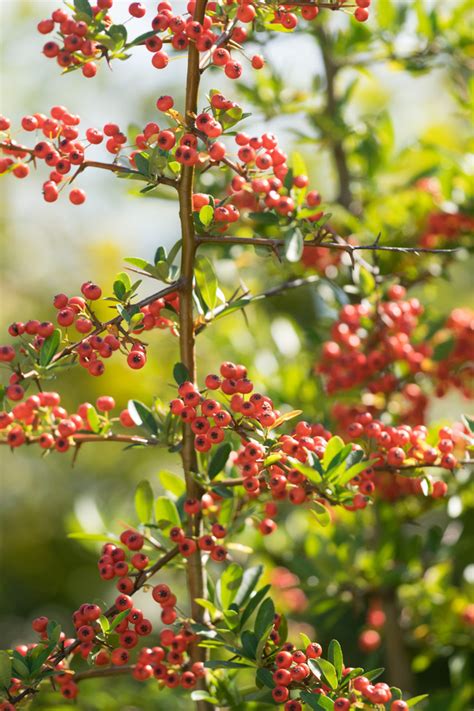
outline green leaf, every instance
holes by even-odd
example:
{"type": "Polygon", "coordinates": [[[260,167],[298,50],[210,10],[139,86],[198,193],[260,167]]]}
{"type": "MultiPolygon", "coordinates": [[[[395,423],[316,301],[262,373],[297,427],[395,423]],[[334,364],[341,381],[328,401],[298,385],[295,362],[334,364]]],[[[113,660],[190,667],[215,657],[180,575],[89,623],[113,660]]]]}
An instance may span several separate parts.
{"type": "Polygon", "coordinates": [[[260,607],[255,620],[254,629],[255,633],[259,639],[263,639],[268,628],[273,625],[275,613],[275,607],[272,598],[266,598],[262,603],[260,607]]]}
{"type": "Polygon", "coordinates": [[[157,523],[163,522],[167,525],[175,526],[181,526],[181,522],[178,510],[174,502],[167,497],[161,496],[156,499],[155,504],[155,516],[157,523]]]}
{"type": "Polygon", "coordinates": [[[219,700],[215,697],[211,695],[207,691],[203,690],[195,690],[191,692],[191,699],[194,701],[204,701],[209,703],[215,705],[219,704],[219,700]]]}
{"type": "Polygon", "coordinates": [[[49,642],[55,646],[58,642],[60,637],[61,631],[61,626],[53,620],[50,620],[47,625],[47,630],[46,630],[49,642]]]}
{"type": "Polygon", "coordinates": [[[241,585],[235,598],[234,603],[239,609],[249,599],[259,580],[263,572],[263,565],[258,565],[246,569],[244,572],[241,585]]]}
{"type": "Polygon", "coordinates": [[[177,384],[180,385],[185,382],[190,380],[189,372],[186,366],[181,362],[179,362],[174,365],[173,370],[173,376],[177,384]]]}
{"type": "Polygon", "coordinates": [[[274,225],[279,223],[279,217],[275,213],[269,212],[250,212],[248,215],[249,219],[254,221],[261,225],[274,225]]]}
{"type": "Polygon", "coordinates": [[[321,526],[325,527],[329,525],[331,521],[331,517],[327,508],[323,504],[318,501],[313,501],[309,510],[310,512],[321,526]]]}
{"type": "Polygon", "coordinates": [[[222,609],[228,609],[234,600],[240,587],[243,577],[243,570],[237,563],[231,563],[224,571],[221,576],[218,584],[219,596],[222,607],[222,609]]]}
{"type": "Polygon", "coordinates": [[[6,651],[0,649],[0,688],[9,688],[11,684],[12,672],[12,663],[10,657],[6,651]]]}
{"type": "Polygon", "coordinates": [[[377,668],[372,670],[371,670],[364,673],[365,677],[372,681],[378,678],[384,673],[385,669],[386,668],[377,668]]]}
{"type": "Polygon", "coordinates": [[[303,234],[299,228],[295,228],[288,232],[285,238],[285,245],[284,250],[286,259],[292,263],[299,262],[303,254],[304,242],[303,234]]]}
{"type": "Polygon", "coordinates": [[[305,702],[308,706],[317,711],[333,711],[334,707],[334,701],[327,696],[319,695],[304,691],[300,695],[301,700],[305,702]]]}
{"type": "Polygon", "coordinates": [[[213,310],[217,304],[217,300],[218,280],[212,263],[208,258],[201,255],[198,255],[195,262],[195,270],[194,270],[196,282],[202,297],[209,310],[213,310]]]}
{"type": "Polygon", "coordinates": [[[302,414],[302,410],[292,410],[287,412],[286,412],[279,416],[271,426],[269,429],[271,430],[277,428],[282,424],[287,421],[293,419],[301,414],[302,414]]]}
{"type": "Polygon", "coordinates": [[[206,661],[204,664],[205,667],[211,669],[216,669],[225,668],[234,669],[251,668],[251,665],[246,664],[232,661],[220,660],[213,660],[211,661],[206,661]]]}
{"type": "Polygon", "coordinates": [[[150,268],[153,268],[153,264],[152,266],[147,260],[141,258],[131,257],[125,257],[124,261],[136,267],[145,271],[146,271],[150,268]]]}
{"type": "Polygon", "coordinates": [[[124,610],[117,614],[114,618],[110,623],[110,632],[111,632],[127,617],[130,612],[130,610],[124,610]]]}
{"type": "Polygon", "coordinates": [[[207,227],[212,223],[214,214],[214,208],[210,205],[204,205],[199,212],[199,218],[202,224],[207,227]]]}
{"type": "Polygon", "coordinates": [[[143,480],[138,483],[136,488],[134,500],[136,513],[141,523],[146,523],[152,521],[154,495],[152,488],[148,480],[143,480]]]}
{"type": "Polygon", "coordinates": [[[53,650],[55,645],[45,645],[44,643],[40,643],[33,649],[28,652],[28,658],[31,665],[31,674],[36,675],[40,670],[43,665],[51,654],[53,650]]]}
{"type": "Polygon", "coordinates": [[[320,658],[318,659],[309,659],[308,664],[312,672],[317,679],[322,679],[324,683],[332,689],[336,689],[338,685],[338,680],[335,668],[328,660],[320,658]]]}
{"type": "Polygon", "coordinates": [[[413,707],[429,696],[428,694],[422,694],[407,700],[406,703],[409,708],[413,707]]]}
{"type": "Polygon", "coordinates": [[[113,290],[116,297],[120,300],[124,300],[124,298],[131,288],[131,281],[129,276],[124,272],[117,274],[116,279],[113,284],[113,290]]]}
{"type": "Polygon", "coordinates": [[[239,625],[239,616],[237,611],[232,609],[228,610],[223,610],[223,615],[229,629],[234,631],[239,625]]]}
{"type": "Polygon", "coordinates": [[[169,492],[178,498],[184,494],[186,489],[184,480],[175,473],[163,470],[158,473],[159,480],[165,491],[169,492]]]}
{"type": "Polygon", "coordinates": [[[139,401],[135,400],[129,400],[127,408],[133,421],[139,426],[141,426],[148,430],[150,433],[156,436],[158,433],[158,425],[150,409],[145,405],[139,401]]]}
{"type": "Polygon", "coordinates": [[[110,622],[108,618],[104,615],[100,615],[98,622],[103,633],[106,634],[109,632],[110,628],[110,622]]]}
{"type": "Polygon", "coordinates": [[[81,13],[83,13],[92,18],[93,14],[92,8],[88,0],[74,0],[74,5],[76,12],[81,13]]]}
{"type": "Polygon", "coordinates": [[[208,468],[208,475],[211,480],[215,478],[224,468],[230,454],[232,450],[232,447],[230,443],[225,442],[219,446],[212,456],[208,468]]]}
{"type": "Polygon", "coordinates": [[[154,37],[156,34],[154,30],[153,30],[146,32],[138,36],[133,40],[127,44],[127,47],[130,48],[134,46],[136,46],[143,43],[149,38],[154,37]]]}
{"type": "Polygon", "coordinates": [[[118,538],[112,534],[102,533],[75,532],[72,532],[67,534],[67,537],[71,539],[88,541],[101,542],[110,542],[117,543],[118,538]]]}
{"type": "Polygon", "coordinates": [[[138,171],[144,176],[149,178],[150,176],[149,158],[145,155],[141,153],[137,153],[134,158],[135,165],[138,171]]]}
{"type": "Polygon", "coordinates": [[[182,246],[182,240],[178,240],[173,246],[170,251],[167,257],[167,261],[170,266],[174,261],[182,246]]]}
{"type": "Polygon", "coordinates": [[[333,459],[345,446],[343,440],[338,436],[333,436],[328,442],[324,454],[322,461],[324,468],[327,468],[329,464],[333,459]]]}
{"type": "Polygon", "coordinates": [[[256,672],[256,679],[261,686],[269,687],[267,688],[273,689],[275,686],[275,682],[273,681],[273,677],[271,671],[267,668],[259,668],[256,672]]]}
{"type": "Polygon", "coordinates": [[[101,425],[98,413],[93,405],[89,404],[87,408],[87,421],[91,429],[94,433],[98,433],[101,429],[101,425]]]}
{"type": "Polygon", "coordinates": [[[44,367],[48,365],[58,350],[61,339],[61,332],[59,329],[55,329],[51,335],[45,339],[41,347],[39,357],[39,364],[44,367]]]}
{"type": "Polygon", "coordinates": [[[258,638],[254,632],[250,630],[244,630],[241,635],[241,640],[242,646],[245,656],[253,660],[257,659],[256,658],[256,652],[258,645],[258,638]]]}
{"type": "Polygon", "coordinates": [[[333,639],[330,643],[328,649],[328,658],[335,668],[338,680],[341,681],[342,675],[343,665],[343,656],[342,649],[340,644],[337,640],[333,639]]]}
{"type": "Polygon", "coordinates": [[[464,424],[471,434],[474,434],[474,418],[471,417],[467,415],[463,414],[462,416],[461,414],[461,420],[462,418],[464,424]]]}
{"type": "Polygon", "coordinates": [[[292,467],[303,474],[308,480],[314,483],[318,484],[322,482],[322,476],[320,472],[314,468],[293,458],[287,458],[292,467]]]}
{"type": "Polygon", "coordinates": [[[434,349],[432,357],[434,361],[438,362],[443,360],[447,358],[451,353],[454,347],[455,343],[454,338],[450,338],[436,345],[434,349]]]}
{"type": "Polygon", "coordinates": [[[308,170],[306,164],[302,155],[298,152],[293,152],[291,156],[291,165],[293,172],[294,176],[303,175],[308,175],[308,170]]]}
{"type": "Polygon", "coordinates": [[[107,33],[112,39],[114,43],[114,50],[116,51],[122,48],[125,44],[127,40],[127,28],[123,25],[112,25],[108,28],[107,33]]]}
{"type": "Polygon", "coordinates": [[[365,296],[370,296],[375,292],[376,288],[376,284],[374,276],[366,269],[364,267],[360,267],[358,274],[358,281],[361,293],[365,296]]]}
{"type": "MultiPolygon", "coordinates": [[[[375,459],[369,460],[361,461],[348,468],[342,475],[338,477],[337,483],[341,486],[345,485],[352,479],[366,469],[372,466],[376,461],[375,459]]],[[[349,458],[347,458],[345,462],[346,466],[349,458]]]]}
{"type": "Polygon", "coordinates": [[[219,611],[214,604],[210,601],[203,598],[195,598],[195,602],[201,606],[202,607],[208,610],[212,617],[215,617],[219,612],[219,611]]]}
{"type": "Polygon", "coordinates": [[[305,648],[311,645],[312,641],[305,633],[301,632],[300,633],[299,632],[300,636],[301,637],[305,648]]]}
{"type": "Polygon", "coordinates": [[[30,675],[30,670],[22,656],[18,652],[14,651],[13,654],[12,671],[12,675],[21,679],[26,678],[30,675]]]}
{"type": "Polygon", "coordinates": [[[270,589],[271,585],[267,585],[262,588],[252,597],[250,599],[241,616],[241,627],[243,627],[270,589]]]}
{"type": "Polygon", "coordinates": [[[347,444],[332,458],[328,465],[327,470],[327,474],[333,474],[339,473],[340,470],[344,470],[347,457],[351,454],[352,450],[352,444],[347,444]]]}

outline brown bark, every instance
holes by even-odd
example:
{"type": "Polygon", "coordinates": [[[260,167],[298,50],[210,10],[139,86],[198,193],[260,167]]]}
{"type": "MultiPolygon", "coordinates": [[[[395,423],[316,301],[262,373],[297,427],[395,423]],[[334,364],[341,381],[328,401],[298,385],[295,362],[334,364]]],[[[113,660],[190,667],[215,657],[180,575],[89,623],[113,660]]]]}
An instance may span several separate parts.
{"type": "MultiPolygon", "coordinates": [[[[183,166],[178,187],[180,221],[182,242],[180,306],[180,356],[189,373],[191,380],[196,381],[195,334],[193,312],[193,281],[196,245],[192,209],[192,199],[194,179],[194,166],[183,166]]],[[[187,582],[192,618],[199,623],[204,622],[204,609],[195,602],[196,598],[206,597],[205,586],[205,576],[200,549],[187,559],[187,582]]],[[[193,125],[193,118],[197,111],[197,104],[200,79],[199,54],[193,42],[189,44],[186,89],[185,117],[188,125],[193,125]]],[[[194,444],[194,436],[188,424],[183,427],[183,444],[181,455],[186,484],[186,494],[188,498],[198,498],[202,493],[193,475],[197,470],[197,459],[194,444]]],[[[206,660],[206,650],[194,644],[191,648],[190,653],[192,662],[206,660]]],[[[198,0],[194,16],[197,21],[203,22],[207,0],[198,0]]],[[[201,524],[199,517],[194,517],[195,521],[188,526],[188,534],[199,535],[201,524]]],[[[209,711],[215,707],[204,701],[196,701],[197,711],[209,711]]],[[[205,681],[200,678],[198,688],[205,688],[205,681]]]]}

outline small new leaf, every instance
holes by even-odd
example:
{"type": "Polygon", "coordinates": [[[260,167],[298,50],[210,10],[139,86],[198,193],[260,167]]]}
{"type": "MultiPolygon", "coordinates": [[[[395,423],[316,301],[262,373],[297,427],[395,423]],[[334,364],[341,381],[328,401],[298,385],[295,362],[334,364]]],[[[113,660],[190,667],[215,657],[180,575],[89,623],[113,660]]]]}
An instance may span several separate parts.
{"type": "Polygon", "coordinates": [[[135,509],[140,522],[143,523],[147,523],[152,520],[154,495],[152,488],[148,480],[141,480],[136,488],[134,501],[135,505],[135,509]]]}
{"type": "Polygon", "coordinates": [[[39,364],[44,367],[48,365],[51,361],[58,350],[61,339],[61,332],[59,329],[55,329],[51,335],[45,339],[41,347],[39,358],[39,364]]]}

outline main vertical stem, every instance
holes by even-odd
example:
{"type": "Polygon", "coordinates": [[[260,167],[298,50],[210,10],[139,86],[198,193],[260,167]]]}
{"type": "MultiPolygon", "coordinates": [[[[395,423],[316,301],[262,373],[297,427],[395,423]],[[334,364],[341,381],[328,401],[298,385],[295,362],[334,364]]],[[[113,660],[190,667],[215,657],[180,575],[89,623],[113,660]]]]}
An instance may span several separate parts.
{"type": "MultiPolygon", "coordinates": [[[[193,313],[193,280],[196,246],[192,207],[192,201],[194,178],[194,166],[183,166],[178,189],[182,244],[181,275],[183,282],[180,293],[180,350],[181,360],[188,370],[191,380],[196,381],[195,336],[193,313]]],[[[196,598],[206,597],[205,588],[205,575],[200,551],[198,548],[195,553],[187,559],[187,581],[192,617],[198,623],[204,621],[204,609],[195,602],[196,598]]],[[[186,123],[190,128],[193,124],[193,118],[197,111],[197,104],[200,79],[199,54],[193,42],[191,42],[188,51],[185,112],[186,123]]],[[[194,436],[189,426],[184,424],[183,443],[181,453],[186,485],[186,494],[188,498],[199,498],[202,493],[193,475],[197,470],[197,459],[194,444],[194,436]]],[[[206,650],[194,644],[190,649],[192,662],[205,661],[206,650]]],[[[194,19],[202,23],[204,18],[207,0],[197,0],[194,19]]],[[[201,524],[200,517],[195,517],[194,525],[190,524],[188,534],[199,535],[201,524]]],[[[197,711],[210,711],[214,706],[204,701],[196,701],[197,711]]],[[[204,688],[202,680],[200,680],[200,688],[204,688]]]]}
{"type": "MultiPolygon", "coordinates": [[[[337,101],[335,82],[338,71],[338,67],[334,62],[331,55],[329,38],[324,29],[319,26],[317,35],[322,56],[326,80],[326,113],[329,119],[334,119],[339,111],[337,101]]],[[[348,166],[347,159],[342,139],[330,136],[331,150],[338,179],[339,189],[339,194],[337,200],[340,204],[348,210],[353,209],[353,196],[351,186],[351,178],[348,166]]]]}

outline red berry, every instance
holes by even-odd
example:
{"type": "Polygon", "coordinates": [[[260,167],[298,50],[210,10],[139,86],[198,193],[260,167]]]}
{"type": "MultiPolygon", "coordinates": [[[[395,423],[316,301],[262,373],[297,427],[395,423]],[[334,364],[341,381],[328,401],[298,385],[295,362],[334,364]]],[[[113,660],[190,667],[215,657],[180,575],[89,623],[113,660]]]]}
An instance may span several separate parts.
{"type": "Polygon", "coordinates": [[[172,97],[167,95],[163,96],[162,96],[157,100],[156,105],[159,111],[165,112],[172,108],[174,105],[174,101],[172,97]]]}
{"type": "Polygon", "coordinates": [[[146,357],[145,353],[138,351],[131,351],[127,358],[127,362],[130,368],[135,369],[141,369],[146,363],[146,357]]]}
{"type": "Polygon", "coordinates": [[[146,9],[141,3],[137,2],[132,2],[129,7],[129,14],[136,18],[140,18],[144,17],[146,13],[146,9]]]}
{"type": "Polygon", "coordinates": [[[86,195],[84,191],[80,189],[74,189],[70,191],[69,195],[69,199],[71,203],[75,205],[79,205],[84,203],[86,199],[86,195]]]}
{"type": "Polygon", "coordinates": [[[97,65],[93,62],[88,62],[82,65],[82,73],[84,77],[88,78],[92,78],[96,75],[97,71],[97,65]]]}

